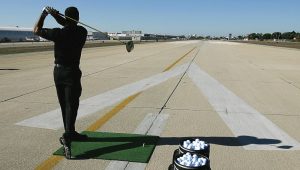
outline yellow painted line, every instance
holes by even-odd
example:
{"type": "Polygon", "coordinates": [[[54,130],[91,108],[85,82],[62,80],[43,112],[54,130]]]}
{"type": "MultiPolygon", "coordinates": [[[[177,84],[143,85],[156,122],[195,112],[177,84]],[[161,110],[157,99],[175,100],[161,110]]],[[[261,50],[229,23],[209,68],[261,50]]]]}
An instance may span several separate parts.
{"type": "Polygon", "coordinates": [[[50,170],[64,158],[63,156],[56,156],[52,155],[51,157],[46,160],[41,164],[34,169],[36,170],[50,170]]]}
{"type": "MultiPolygon", "coordinates": [[[[107,122],[115,115],[121,110],[124,108],[132,101],[142,93],[143,92],[140,92],[130,96],[125,99],[111,110],[87,128],[86,131],[95,131],[101,127],[107,122]]],[[[52,155],[46,160],[35,168],[35,170],[50,170],[55,166],[62,160],[63,160],[64,156],[60,156],[52,155]]],[[[173,63],[165,69],[164,70],[163,72],[170,70],[173,67],[180,61],[196,48],[195,46],[193,49],[192,49],[188,52],[173,63]]]]}
{"type": "Polygon", "coordinates": [[[191,52],[197,47],[195,47],[192,49],[180,58],[173,63],[165,69],[164,70],[163,72],[165,72],[169,70],[173,67],[180,61],[184,58],[191,52]]]}
{"type": "Polygon", "coordinates": [[[104,116],[99,119],[88,128],[87,127],[87,131],[95,131],[105,124],[108,121],[121,110],[133,100],[143,92],[139,92],[139,93],[133,95],[128,97],[128,98],[125,99],[119,104],[110,111],[104,115],[104,116]]]}
{"type": "MultiPolygon", "coordinates": [[[[86,131],[95,131],[105,124],[108,121],[121,110],[133,100],[140,94],[142,93],[140,91],[139,93],[132,95],[125,99],[110,111],[87,128],[86,131]]],[[[64,158],[64,156],[58,156],[52,155],[51,157],[46,160],[35,169],[37,170],[50,170],[64,158]]]]}

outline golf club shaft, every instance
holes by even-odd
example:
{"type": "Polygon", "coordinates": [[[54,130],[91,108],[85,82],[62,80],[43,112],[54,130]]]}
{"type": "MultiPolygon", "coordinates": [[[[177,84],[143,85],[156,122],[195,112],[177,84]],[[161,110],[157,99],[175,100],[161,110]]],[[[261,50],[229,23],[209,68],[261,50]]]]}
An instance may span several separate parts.
{"type": "MultiPolygon", "coordinates": [[[[92,29],[103,34],[105,34],[103,32],[86,24],[83,23],[72,18],[67,16],[60,13],[57,13],[60,15],[71,20],[80,24],[87,27],[92,29]]],[[[125,42],[121,41],[120,40],[108,35],[107,36],[112,38],[113,39],[118,41],[124,44],[127,44],[125,42]]]]}

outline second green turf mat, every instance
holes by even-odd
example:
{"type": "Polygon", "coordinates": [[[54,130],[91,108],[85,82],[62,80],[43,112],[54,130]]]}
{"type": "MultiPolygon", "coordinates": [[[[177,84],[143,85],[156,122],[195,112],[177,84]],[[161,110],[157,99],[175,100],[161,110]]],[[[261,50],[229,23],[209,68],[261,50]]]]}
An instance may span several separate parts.
{"type": "MultiPolygon", "coordinates": [[[[73,142],[71,147],[72,151],[72,156],[76,159],[99,159],[116,160],[133,162],[137,162],[146,163],[149,161],[152,154],[159,138],[158,136],[152,136],[133,134],[114,133],[104,132],[92,132],[86,131],[81,134],[85,134],[89,137],[87,141],[77,141],[73,142]]],[[[63,151],[61,147],[53,155],[63,155],[63,151]]]]}

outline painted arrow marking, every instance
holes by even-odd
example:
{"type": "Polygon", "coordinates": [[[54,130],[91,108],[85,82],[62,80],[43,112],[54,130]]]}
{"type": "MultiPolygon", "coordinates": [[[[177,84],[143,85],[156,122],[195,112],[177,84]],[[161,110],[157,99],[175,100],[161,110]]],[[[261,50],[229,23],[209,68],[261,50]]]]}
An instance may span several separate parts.
{"type": "MultiPolygon", "coordinates": [[[[83,117],[96,112],[108,106],[112,105],[121,101],[129,96],[145,90],[159,84],[164,82],[171,78],[175,77],[183,73],[188,67],[188,63],[183,65],[179,66],[172,70],[161,73],[128,85],[123,86],[119,88],[109,91],[87,99],[81,101],[79,106],[77,120],[83,117]]],[[[44,113],[34,117],[24,120],[15,124],[30,127],[42,128],[56,130],[63,127],[63,124],[61,116],[61,112],[60,108],[44,113]]]]}
{"type": "Polygon", "coordinates": [[[295,140],[264,116],[244,101],[229,90],[219,82],[202,70],[198,65],[192,64],[188,72],[189,76],[192,80],[207,98],[210,104],[223,120],[233,133],[239,140],[245,149],[250,150],[282,150],[286,149],[299,150],[300,146],[299,142],[295,140]]]}
{"type": "MultiPolygon", "coordinates": [[[[300,143],[294,139],[272,122],[265,117],[260,113],[216,80],[209,75],[198,66],[193,63],[188,71],[188,75],[196,85],[207,98],[210,104],[223,120],[246,150],[300,150],[300,143]]],[[[114,104],[138,92],[142,91],[164,82],[183,73],[188,68],[188,64],[185,64],[166,72],[161,73],[139,81],[104,93],[81,101],[78,113],[78,119],[98,111],[106,107],[114,104]]],[[[63,127],[63,122],[62,124],[60,109],[58,109],[18,122],[17,125],[41,128],[52,129],[56,130],[63,127]]]]}

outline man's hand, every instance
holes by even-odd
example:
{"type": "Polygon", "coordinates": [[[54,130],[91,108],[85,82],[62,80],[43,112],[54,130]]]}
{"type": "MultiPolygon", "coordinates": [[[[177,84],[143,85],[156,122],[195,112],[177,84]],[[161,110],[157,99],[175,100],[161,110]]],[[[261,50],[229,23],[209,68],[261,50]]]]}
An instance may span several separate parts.
{"type": "Polygon", "coordinates": [[[35,25],[33,30],[34,34],[39,35],[40,37],[41,33],[41,29],[43,28],[45,18],[46,18],[49,12],[48,9],[49,9],[48,7],[44,7],[42,10],[42,13],[39,18],[35,25]]]}
{"type": "Polygon", "coordinates": [[[58,24],[63,25],[61,26],[65,26],[66,22],[66,19],[60,15],[59,16],[59,11],[58,11],[52,7],[51,7],[48,6],[43,8],[42,13],[39,19],[35,25],[33,30],[34,34],[39,35],[40,37],[41,33],[41,29],[43,28],[44,21],[47,15],[50,14],[54,17],[58,24]]]}
{"type": "Polygon", "coordinates": [[[46,12],[52,15],[54,17],[58,15],[59,15],[59,11],[55,9],[52,7],[47,6],[46,8],[45,6],[45,10],[48,11],[46,12]]]}
{"type": "Polygon", "coordinates": [[[45,6],[42,11],[42,16],[46,17],[48,14],[48,12],[45,6]]]}
{"type": "Polygon", "coordinates": [[[52,7],[47,6],[46,8],[45,6],[45,10],[54,17],[58,24],[63,25],[61,26],[65,26],[66,21],[65,18],[60,15],[59,16],[59,11],[55,9],[52,7]]]}

